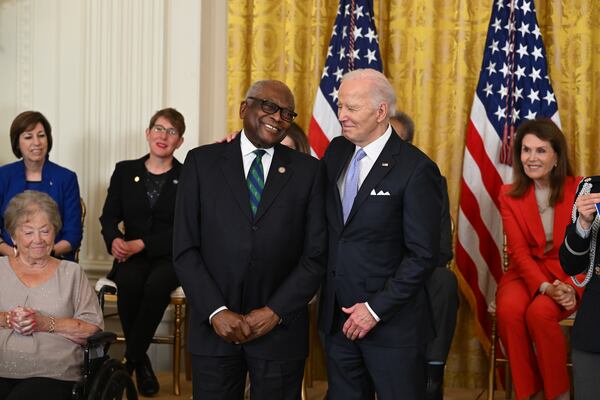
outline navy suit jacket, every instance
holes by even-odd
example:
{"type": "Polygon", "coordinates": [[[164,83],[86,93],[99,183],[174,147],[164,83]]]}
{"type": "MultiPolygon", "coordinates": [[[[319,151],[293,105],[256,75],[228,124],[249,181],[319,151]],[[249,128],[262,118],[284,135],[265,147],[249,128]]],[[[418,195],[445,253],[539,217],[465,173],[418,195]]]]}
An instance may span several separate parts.
{"type": "Polygon", "coordinates": [[[274,148],[274,154],[256,216],[252,217],[238,134],[234,141],[199,147],[189,152],[182,170],[176,205],[174,233],[174,261],[176,272],[186,294],[188,303],[191,307],[190,338],[190,351],[194,354],[208,356],[236,355],[243,351],[250,356],[263,359],[280,360],[302,359],[307,356],[308,330],[307,304],[319,287],[324,272],[326,255],[326,230],[321,169],[318,160],[278,144],[274,148]],[[266,335],[242,345],[229,344],[217,335],[209,323],[209,316],[220,306],[244,315],[254,309],[269,306],[283,321],[266,335]]]}
{"type": "MultiPolygon", "coordinates": [[[[390,347],[423,346],[431,336],[432,328],[429,303],[424,285],[431,272],[437,265],[439,256],[441,199],[438,168],[426,155],[412,145],[401,141],[393,131],[378,159],[360,187],[347,221],[343,223],[341,200],[337,184],[354,152],[356,146],[343,137],[337,137],[331,142],[323,159],[326,172],[326,211],[328,223],[329,247],[328,266],[321,301],[320,326],[325,333],[333,333],[340,327],[335,324],[336,307],[348,307],[365,301],[382,320],[365,337],[361,342],[390,347]],[[381,191],[390,195],[372,195],[381,191]]],[[[342,313],[342,323],[347,316],[342,313]]]]}

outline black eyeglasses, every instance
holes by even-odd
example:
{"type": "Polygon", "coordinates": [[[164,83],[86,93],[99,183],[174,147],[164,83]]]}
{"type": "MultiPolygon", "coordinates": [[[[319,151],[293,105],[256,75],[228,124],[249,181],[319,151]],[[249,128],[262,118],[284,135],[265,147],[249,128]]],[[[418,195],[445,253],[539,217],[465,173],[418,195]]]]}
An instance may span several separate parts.
{"type": "Polygon", "coordinates": [[[261,102],[261,108],[264,112],[269,114],[273,114],[280,111],[280,115],[283,120],[287,122],[292,122],[296,118],[298,114],[291,110],[286,108],[281,107],[275,103],[265,99],[259,99],[248,95],[248,99],[256,100],[261,102]]]}

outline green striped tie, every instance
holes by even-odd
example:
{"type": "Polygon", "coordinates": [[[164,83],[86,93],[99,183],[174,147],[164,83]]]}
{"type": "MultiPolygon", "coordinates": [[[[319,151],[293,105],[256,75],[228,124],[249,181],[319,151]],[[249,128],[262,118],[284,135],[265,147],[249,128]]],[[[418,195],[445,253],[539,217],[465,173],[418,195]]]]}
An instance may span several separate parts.
{"type": "Polygon", "coordinates": [[[247,178],[247,184],[252,215],[255,216],[259,205],[264,187],[264,173],[261,158],[267,152],[264,150],[258,149],[253,152],[256,156],[250,167],[247,178]]]}

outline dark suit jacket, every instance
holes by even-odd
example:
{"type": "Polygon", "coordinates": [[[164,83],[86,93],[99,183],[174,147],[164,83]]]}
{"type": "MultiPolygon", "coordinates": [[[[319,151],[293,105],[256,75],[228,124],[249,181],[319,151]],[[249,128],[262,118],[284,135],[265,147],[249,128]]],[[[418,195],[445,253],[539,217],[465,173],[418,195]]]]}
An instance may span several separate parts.
{"type": "MultiPolygon", "coordinates": [[[[593,261],[594,269],[592,276],[583,293],[577,313],[574,327],[571,336],[571,345],[578,350],[596,353],[600,353],[600,319],[597,312],[600,308],[600,275],[597,270],[600,260],[600,240],[596,240],[595,257],[593,261]]],[[[567,228],[564,240],[559,252],[560,262],[565,273],[572,275],[586,273],[590,264],[590,249],[592,234],[586,239],[581,238],[576,231],[575,224],[571,223],[567,228]]],[[[591,192],[595,193],[600,192],[600,176],[593,176],[590,182],[593,186],[591,192]]],[[[578,281],[582,282],[585,276],[578,276],[578,281]]],[[[581,184],[577,192],[581,191],[581,184]]]]}
{"type": "MultiPolygon", "coordinates": [[[[150,157],[147,155],[139,159],[124,161],[117,163],[110,182],[100,221],[102,228],[102,233],[108,252],[111,253],[112,241],[119,236],[125,240],[143,239],[146,248],[138,255],[150,258],[172,257],[173,227],[175,200],[182,164],[173,158],[173,167],[169,172],[159,197],[153,208],[151,208],[146,192],[145,178],[146,170],[144,163],[150,157]],[[120,221],[124,223],[125,231],[124,235],[119,228],[120,221]]],[[[109,277],[113,275],[118,263],[114,263],[109,277]]]]}
{"type": "Polygon", "coordinates": [[[326,171],[326,210],[328,223],[329,245],[328,267],[321,300],[320,326],[325,333],[334,331],[334,309],[340,306],[348,307],[365,300],[381,320],[361,341],[365,343],[391,347],[416,346],[424,345],[431,336],[432,327],[428,301],[424,288],[427,278],[438,262],[440,243],[440,221],[441,199],[438,168],[429,158],[414,146],[401,140],[393,133],[360,188],[346,224],[342,221],[342,206],[337,183],[354,152],[356,146],[341,136],[331,142],[323,160],[326,171]],[[390,192],[389,196],[372,195],[372,190],[390,192]]]}
{"type": "Polygon", "coordinates": [[[447,268],[447,264],[453,259],[452,241],[452,225],[449,207],[449,200],[446,177],[440,176],[439,182],[442,198],[440,236],[440,251],[438,267],[447,268]]]}
{"type": "Polygon", "coordinates": [[[326,255],[326,229],[324,213],[323,182],[318,160],[281,145],[276,146],[257,215],[252,218],[238,135],[233,142],[202,146],[189,152],[183,168],[177,199],[174,238],[174,259],[176,272],[182,284],[192,311],[190,326],[190,349],[193,354],[211,356],[237,355],[242,349],[247,355],[263,359],[279,360],[304,358],[307,353],[307,304],[318,288],[323,275],[326,255]],[[282,318],[282,322],[266,335],[241,346],[227,343],[215,333],[209,322],[209,316],[220,306],[226,306],[232,311],[243,314],[266,305],[282,318]]]}

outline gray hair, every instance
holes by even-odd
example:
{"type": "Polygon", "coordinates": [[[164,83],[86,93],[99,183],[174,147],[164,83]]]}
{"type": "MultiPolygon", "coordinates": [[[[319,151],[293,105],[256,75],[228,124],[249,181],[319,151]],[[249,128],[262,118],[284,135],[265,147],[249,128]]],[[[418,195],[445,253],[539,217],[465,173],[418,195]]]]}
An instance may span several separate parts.
{"type": "Polygon", "coordinates": [[[58,234],[62,227],[62,222],[58,206],[54,200],[47,194],[42,192],[31,190],[27,190],[13,197],[9,202],[4,214],[5,225],[7,230],[12,237],[15,237],[16,231],[19,226],[28,221],[38,212],[45,213],[54,229],[54,235],[58,234]]]}
{"type": "Polygon", "coordinates": [[[389,81],[384,74],[376,70],[367,68],[369,69],[356,69],[345,74],[342,78],[342,82],[357,79],[366,79],[371,81],[369,84],[372,102],[374,107],[378,107],[381,103],[385,103],[388,107],[388,117],[395,115],[396,101],[396,96],[394,90],[389,81]]]}
{"type": "Polygon", "coordinates": [[[246,92],[245,99],[248,99],[248,97],[258,97],[261,92],[268,86],[272,85],[277,86],[284,89],[288,92],[291,97],[292,103],[295,104],[294,96],[289,87],[284,83],[278,80],[260,80],[253,83],[246,92]]]}

